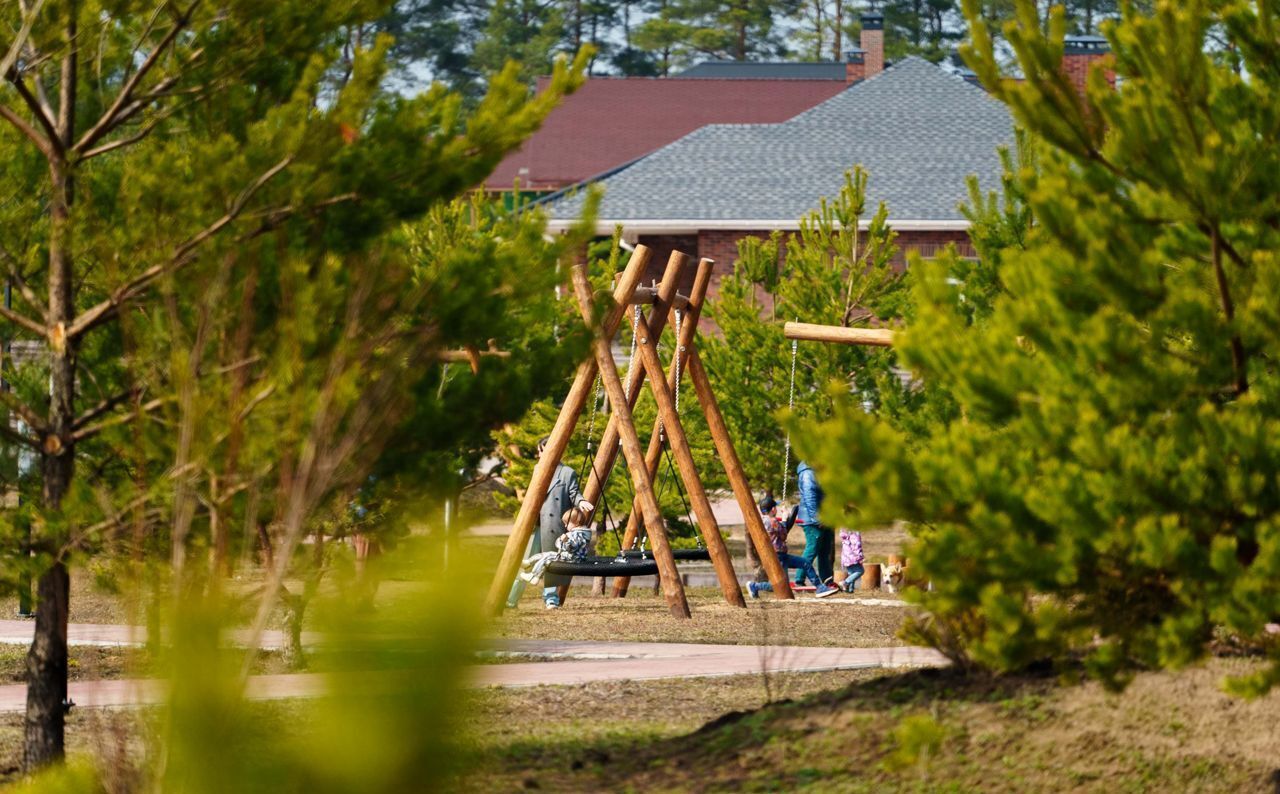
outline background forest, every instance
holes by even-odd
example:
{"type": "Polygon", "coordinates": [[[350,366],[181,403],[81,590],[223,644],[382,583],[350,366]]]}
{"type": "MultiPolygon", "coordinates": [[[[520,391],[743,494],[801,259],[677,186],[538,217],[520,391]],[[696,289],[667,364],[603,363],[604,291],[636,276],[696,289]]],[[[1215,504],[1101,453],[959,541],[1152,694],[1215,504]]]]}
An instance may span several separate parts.
{"type": "MultiPolygon", "coordinates": [[[[886,56],[893,60],[913,53],[939,62],[963,39],[965,24],[958,0],[691,0],[401,0],[391,13],[376,22],[350,29],[352,50],[382,31],[395,35],[394,59],[399,79],[419,83],[424,76],[437,79],[470,97],[479,97],[488,78],[509,59],[519,61],[526,81],[549,72],[555,55],[576,53],[585,43],[595,48],[587,73],[595,75],[668,76],[702,60],[837,60],[858,41],[860,14],[872,10],[884,14],[886,56]]],[[[1065,9],[1070,33],[1097,35],[1101,21],[1118,13],[1119,0],[1066,0],[1065,9]]],[[[1013,16],[1013,0],[984,0],[979,5],[993,32],[1013,16]]]]}

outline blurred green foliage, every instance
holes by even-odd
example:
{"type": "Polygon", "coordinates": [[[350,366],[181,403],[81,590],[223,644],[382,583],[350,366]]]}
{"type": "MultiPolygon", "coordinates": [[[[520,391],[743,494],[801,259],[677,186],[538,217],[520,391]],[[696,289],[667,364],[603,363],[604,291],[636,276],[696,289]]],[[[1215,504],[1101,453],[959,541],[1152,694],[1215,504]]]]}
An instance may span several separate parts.
{"type": "Polygon", "coordinates": [[[0,249],[16,299],[4,322],[4,337],[26,353],[2,402],[29,427],[4,426],[6,442],[32,451],[35,466],[20,478],[11,452],[0,482],[23,493],[23,505],[0,522],[3,587],[22,586],[31,574],[44,594],[29,662],[37,703],[27,721],[28,767],[52,763],[61,755],[65,638],[67,569],[89,564],[147,592],[147,623],[160,627],[172,603],[219,611],[227,574],[236,568],[263,582],[251,606],[254,633],[263,630],[281,597],[296,629],[324,574],[343,561],[329,546],[350,530],[342,516],[362,490],[454,493],[492,427],[521,414],[573,361],[575,337],[555,340],[552,319],[558,259],[583,242],[581,232],[548,242],[538,213],[509,213],[465,196],[582,81],[587,55],[557,61],[544,91],[532,96],[510,63],[494,74],[484,97],[471,106],[439,84],[410,97],[389,89],[391,39],[381,35],[349,48],[348,31],[383,16],[389,2],[235,2],[210,5],[92,0],[6,6],[0,15],[11,31],[31,25],[20,63],[1,94],[0,171],[13,188],[0,207],[0,249]],[[490,346],[533,350],[538,357],[485,358],[475,374],[445,360],[451,350],[490,346]]]}

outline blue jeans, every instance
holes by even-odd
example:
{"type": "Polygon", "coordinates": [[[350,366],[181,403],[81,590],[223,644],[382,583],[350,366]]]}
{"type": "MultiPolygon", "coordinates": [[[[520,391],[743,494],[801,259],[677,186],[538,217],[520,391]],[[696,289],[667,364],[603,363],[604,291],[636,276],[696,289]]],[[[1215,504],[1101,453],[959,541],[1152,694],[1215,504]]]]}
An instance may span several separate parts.
{"type": "Polygon", "coordinates": [[[844,581],[844,589],[848,592],[852,592],[863,575],[865,570],[862,564],[845,565],[846,577],[844,581]]]}
{"type": "Polygon", "coordinates": [[[795,584],[804,585],[807,575],[815,585],[827,581],[833,575],[834,533],[831,529],[820,524],[806,524],[802,526],[806,542],[803,557],[812,567],[816,567],[817,576],[812,576],[802,569],[795,577],[795,584]]]}
{"type": "MultiPolygon", "coordinates": [[[[799,569],[802,575],[807,576],[817,582],[817,574],[811,563],[804,558],[799,556],[783,553],[779,553],[778,558],[783,567],[789,569],[793,568],[799,569]]],[[[773,591],[772,584],[768,582],[763,582],[755,585],[757,590],[766,591],[773,591]]]]}

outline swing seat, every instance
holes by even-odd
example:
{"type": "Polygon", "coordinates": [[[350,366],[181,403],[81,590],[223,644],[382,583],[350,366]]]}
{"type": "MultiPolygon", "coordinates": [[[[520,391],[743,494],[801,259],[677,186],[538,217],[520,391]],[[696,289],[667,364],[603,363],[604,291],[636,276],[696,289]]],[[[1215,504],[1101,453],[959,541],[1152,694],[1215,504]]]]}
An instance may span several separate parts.
{"type": "Polygon", "coordinates": [[[580,562],[569,562],[559,561],[551,563],[546,569],[546,573],[562,576],[608,577],[621,576],[637,576],[656,575],[658,571],[657,563],[650,560],[632,560],[627,558],[607,557],[592,557],[580,562]]]}
{"type": "MultiPolygon", "coordinates": [[[[673,558],[677,561],[710,561],[709,550],[702,548],[684,549],[672,549],[673,558]]],[[[631,549],[623,551],[623,556],[630,559],[656,560],[651,549],[631,549]]]]}

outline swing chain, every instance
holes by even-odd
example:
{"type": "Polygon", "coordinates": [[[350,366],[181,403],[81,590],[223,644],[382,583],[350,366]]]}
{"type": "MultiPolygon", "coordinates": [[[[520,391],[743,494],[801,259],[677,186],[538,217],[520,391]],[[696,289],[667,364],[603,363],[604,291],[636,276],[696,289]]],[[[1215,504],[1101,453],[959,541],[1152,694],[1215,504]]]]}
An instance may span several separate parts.
{"type": "Polygon", "coordinates": [[[682,331],[683,314],[678,308],[674,312],[675,323],[674,327],[676,339],[675,356],[675,379],[674,400],[676,413],[679,414],[680,410],[681,384],[681,370],[682,360],[685,348],[682,342],[682,331]]]}
{"type": "Polygon", "coordinates": [[[627,368],[627,375],[624,394],[630,401],[630,393],[635,375],[634,369],[635,355],[637,350],[638,330],[641,313],[640,305],[636,304],[633,308],[632,338],[627,368]]]}
{"type": "MultiPolygon", "coordinates": [[[[791,351],[790,381],[788,407],[789,411],[794,409],[795,395],[795,379],[798,350],[798,340],[792,339],[791,351]]],[[[788,494],[791,444],[791,437],[790,430],[787,431],[785,444],[782,493],[782,502],[786,503],[788,494]]]]}
{"type": "Polygon", "coordinates": [[[590,451],[593,445],[594,439],[594,430],[596,423],[597,416],[602,406],[603,400],[603,389],[602,376],[598,373],[595,384],[595,394],[593,402],[593,409],[590,418],[587,436],[587,450],[590,451]]]}

